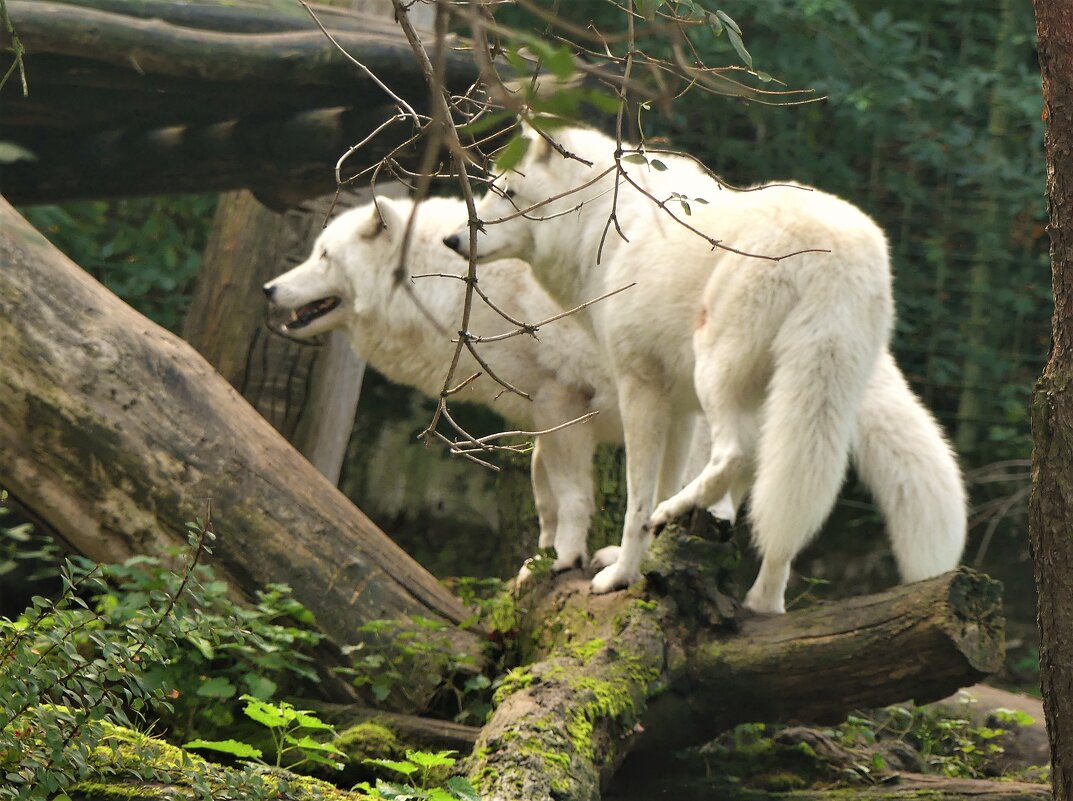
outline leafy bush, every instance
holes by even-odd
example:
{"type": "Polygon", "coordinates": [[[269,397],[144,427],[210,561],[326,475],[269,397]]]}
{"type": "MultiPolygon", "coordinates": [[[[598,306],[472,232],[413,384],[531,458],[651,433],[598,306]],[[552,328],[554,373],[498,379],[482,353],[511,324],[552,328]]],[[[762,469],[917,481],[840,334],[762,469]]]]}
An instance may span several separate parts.
{"type": "Polygon", "coordinates": [[[161,661],[175,638],[172,616],[179,598],[186,592],[194,592],[191,572],[212,537],[210,530],[193,528],[190,535],[190,556],[170,588],[153,592],[142,614],[114,628],[80,597],[98,577],[96,571],[85,571],[76,578],[69,567],[62,572],[64,590],[58,602],[35,596],[31,607],[17,620],[0,619],[0,760],[7,781],[0,786],[0,798],[27,799],[50,796],[101,772],[94,758],[97,747],[109,739],[111,723],[134,729],[132,720],[152,706],[167,707],[165,693],[145,681],[146,666],[161,661]]]}
{"type": "MultiPolygon", "coordinates": [[[[168,624],[169,639],[162,647],[159,660],[144,669],[142,680],[147,688],[169,698],[169,725],[175,735],[190,737],[232,726],[240,709],[239,696],[244,693],[265,701],[284,691],[297,691],[319,681],[308,656],[322,636],[310,628],[313,615],[292,598],[286,585],[272,585],[257,593],[253,606],[238,605],[229,595],[227,583],[215,579],[211,568],[199,564],[189,573],[195,589],[176,599],[174,613],[168,624]]],[[[136,556],[119,565],[96,566],[79,559],[73,570],[75,577],[92,576],[91,606],[103,626],[112,631],[143,624],[150,611],[149,601],[172,588],[177,578],[163,560],[154,557],[136,556]]]]}

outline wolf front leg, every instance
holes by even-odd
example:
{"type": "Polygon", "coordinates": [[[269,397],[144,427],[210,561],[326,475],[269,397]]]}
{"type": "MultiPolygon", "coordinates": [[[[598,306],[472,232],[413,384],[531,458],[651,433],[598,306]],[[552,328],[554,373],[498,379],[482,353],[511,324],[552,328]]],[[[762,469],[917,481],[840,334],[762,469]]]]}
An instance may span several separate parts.
{"type": "MultiPolygon", "coordinates": [[[[591,424],[580,422],[539,438],[539,465],[554,503],[556,524],[552,543],[557,551],[553,571],[559,571],[585,566],[588,562],[587,539],[588,531],[595,508],[593,480],[593,461],[595,449],[595,438],[591,424]]],[[[547,547],[542,529],[541,546],[547,547]]]]}
{"type": "Polygon", "coordinates": [[[640,579],[640,563],[652,538],[646,526],[652,509],[664,453],[670,432],[670,406],[667,393],[659,381],[652,381],[651,373],[643,377],[632,375],[621,376],[618,386],[619,402],[625,438],[627,483],[627,505],[620,551],[615,562],[602,569],[594,578],[591,585],[593,593],[605,593],[628,586],[640,579]]]}

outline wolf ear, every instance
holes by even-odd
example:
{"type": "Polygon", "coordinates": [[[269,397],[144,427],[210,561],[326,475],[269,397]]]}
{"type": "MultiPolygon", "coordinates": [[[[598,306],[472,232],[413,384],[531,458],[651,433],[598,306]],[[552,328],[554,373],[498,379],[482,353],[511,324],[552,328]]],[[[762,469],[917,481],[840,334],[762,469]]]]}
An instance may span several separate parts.
{"type": "Polygon", "coordinates": [[[375,204],[371,204],[365,216],[357,230],[358,235],[364,240],[371,240],[376,238],[385,230],[385,225],[381,218],[380,212],[375,204]]]}
{"type": "Polygon", "coordinates": [[[376,197],[376,204],[379,208],[380,216],[389,240],[394,241],[401,239],[407,220],[406,214],[402,212],[394,201],[385,197],[376,197]]]}
{"type": "Polygon", "coordinates": [[[386,232],[389,239],[395,238],[402,229],[405,222],[397,209],[389,199],[382,197],[376,197],[370,207],[369,216],[358,231],[362,239],[369,240],[374,239],[386,232]]]}

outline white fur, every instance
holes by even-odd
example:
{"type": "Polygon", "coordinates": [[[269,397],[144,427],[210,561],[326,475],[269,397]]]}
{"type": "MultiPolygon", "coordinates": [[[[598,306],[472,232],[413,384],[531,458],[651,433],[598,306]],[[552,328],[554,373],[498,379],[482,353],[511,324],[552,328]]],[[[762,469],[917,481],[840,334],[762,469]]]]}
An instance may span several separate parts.
{"type": "Polygon", "coordinates": [[[893,314],[889,260],[885,235],[866,215],[842,199],[796,184],[740,192],[724,189],[688,158],[659,155],[667,169],[624,163],[628,176],[684,223],[741,252],[787,259],[761,259],[717,248],[675,220],[627,180],[620,180],[616,199],[614,171],[590,184],[613,163],[614,141],[592,130],[568,129],[554,134],[566,151],[592,163],[564,157],[531,131],[527,156],[499,185],[511,198],[490,192],[479,208],[487,232],[477,239],[478,258],[520,257],[531,263],[538,280],[561,305],[570,306],[634,282],[637,286],[588,309],[589,325],[614,376],[626,441],[628,502],[621,554],[593,580],[593,591],[605,592],[634,582],[652,529],[695,506],[710,506],[729,491],[735,505],[751,487],[752,529],[764,562],[745,604],[757,612],[782,613],[790,563],[826,519],[842,483],[850,452],[888,519],[894,552],[906,581],[949,571],[959,559],[965,536],[964,495],[957,463],[936,423],[907,388],[887,349],[893,314]],[[699,408],[708,422],[712,441],[709,462],[685,488],[669,497],[662,475],[682,457],[683,420],[699,408]],[[613,206],[626,240],[608,222],[613,206]],[[672,193],[690,197],[690,216],[672,193]],[[587,187],[545,204],[539,204],[588,183],[587,187]]]}
{"type": "MultiPolygon", "coordinates": [[[[410,278],[427,273],[466,274],[466,261],[442,247],[442,239],[467,218],[463,201],[431,198],[419,205],[403,274],[396,276],[403,233],[413,202],[379,198],[377,212],[372,204],[348,211],[331,222],[315,243],[309,259],[265,286],[275,304],[287,311],[326,297],[340,297],[340,307],[306,326],[287,333],[302,338],[336,328],[347,330],[354,351],[389,378],[437,398],[442,389],[462,315],[465,285],[455,277],[410,278]]],[[[616,408],[614,385],[590,338],[572,318],[563,319],[541,328],[537,339],[524,335],[478,346],[478,351],[498,376],[532,395],[532,402],[509,392],[485,374],[453,397],[484,404],[521,429],[548,429],[592,411],[600,412],[594,419],[537,438],[532,457],[532,480],[540,527],[540,547],[556,547],[555,570],[588,563],[586,537],[594,507],[592,460],[596,441],[622,442],[622,431],[616,408]]],[[[518,320],[534,324],[561,311],[535,281],[526,265],[514,259],[480,265],[479,285],[492,301],[518,320]]],[[[475,295],[469,329],[476,335],[497,335],[514,327],[475,295]]],[[[465,351],[454,377],[455,384],[483,368],[465,351]]]]}

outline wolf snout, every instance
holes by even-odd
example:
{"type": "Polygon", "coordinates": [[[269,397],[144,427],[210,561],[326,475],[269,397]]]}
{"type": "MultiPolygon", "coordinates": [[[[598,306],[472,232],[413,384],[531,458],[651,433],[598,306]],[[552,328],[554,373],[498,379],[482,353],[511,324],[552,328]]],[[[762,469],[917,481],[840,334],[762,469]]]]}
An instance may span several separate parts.
{"type": "Polygon", "coordinates": [[[456,234],[452,234],[443,238],[443,242],[447,247],[457,252],[461,252],[461,242],[460,237],[456,234]]]}
{"type": "Polygon", "coordinates": [[[269,283],[263,286],[263,291],[265,296],[269,301],[273,300],[276,288],[273,284],[269,283]]]}

